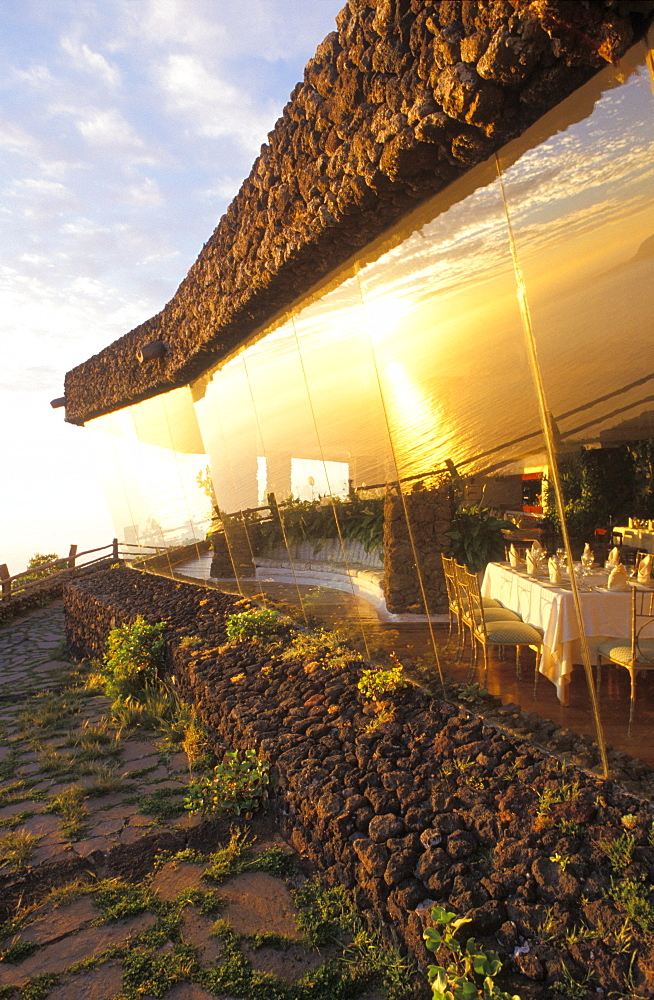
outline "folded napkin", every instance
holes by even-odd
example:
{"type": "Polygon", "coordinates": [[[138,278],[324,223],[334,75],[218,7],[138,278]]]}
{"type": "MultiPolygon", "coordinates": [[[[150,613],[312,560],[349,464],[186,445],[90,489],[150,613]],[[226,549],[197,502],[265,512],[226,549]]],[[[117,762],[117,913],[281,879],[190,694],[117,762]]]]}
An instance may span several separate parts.
{"type": "Polygon", "coordinates": [[[611,571],[608,578],[608,590],[627,590],[628,588],[626,567],[622,564],[618,564],[611,571]]]}
{"type": "Polygon", "coordinates": [[[652,559],[652,555],[645,555],[640,561],[638,567],[638,582],[644,584],[651,584],[652,559]]]}
{"type": "Polygon", "coordinates": [[[509,549],[509,561],[512,568],[517,568],[520,563],[520,557],[518,551],[512,543],[509,549]]]}
{"type": "Polygon", "coordinates": [[[560,567],[558,561],[555,557],[550,557],[548,561],[548,569],[550,582],[556,585],[561,585],[562,581],[560,567]]]}
{"type": "Polygon", "coordinates": [[[621,558],[620,551],[618,546],[614,546],[610,552],[608,558],[607,562],[616,568],[621,562],[621,558]]]}
{"type": "Polygon", "coordinates": [[[526,555],[526,567],[528,575],[537,575],[538,569],[538,559],[531,551],[527,550],[526,555]]]}
{"type": "Polygon", "coordinates": [[[588,556],[594,556],[594,554],[590,547],[590,546],[589,542],[585,543],[584,548],[583,555],[588,556]]]}
{"type": "Polygon", "coordinates": [[[541,543],[537,539],[532,542],[531,550],[532,554],[536,556],[540,555],[543,551],[541,543]]]}

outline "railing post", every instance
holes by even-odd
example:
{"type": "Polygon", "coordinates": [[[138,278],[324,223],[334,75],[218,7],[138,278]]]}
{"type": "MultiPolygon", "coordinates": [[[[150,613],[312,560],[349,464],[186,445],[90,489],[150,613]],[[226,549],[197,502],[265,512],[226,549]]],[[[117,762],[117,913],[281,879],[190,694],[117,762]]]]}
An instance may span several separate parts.
{"type": "Polygon", "coordinates": [[[67,565],[67,568],[73,570],[75,569],[75,563],[78,546],[76,544],[72,544],[70,547],[67,565]]]}
{"type": "Polygon", "coordinates": [[[8,600],[11,596],[11,591],[12,583],[7,564],[0,564],[0,580],[2,588],[2,600],[8,600]]]}
{"type": "Polygon", "coordinates": [[[118,539],[114,538],[112,543],[113,547],[112,552],[112,557],[115,562],[119,561],[118,539]]]}

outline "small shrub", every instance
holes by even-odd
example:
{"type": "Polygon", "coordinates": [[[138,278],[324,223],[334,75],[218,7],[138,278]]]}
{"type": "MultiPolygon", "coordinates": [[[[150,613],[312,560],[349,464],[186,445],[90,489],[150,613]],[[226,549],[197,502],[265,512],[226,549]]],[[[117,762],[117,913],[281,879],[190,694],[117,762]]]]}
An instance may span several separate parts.
{"type": "Polygon", "coordinates": [[[407,687],[409,683],[404,674],[404,668],[398,660],[397,666],[386,670],[367,669],[362,671],[362,676],[357,685],[364,697],[377,700],[402,688],[407,687]]]}
{"type": "Polygon", "coordinates": [[[225,627],[226,633],[230,640],[234,642],[255,641],[275,635],[282,621],[281,617],[278,612],[271,609],[253,609],[228,616],[225,627]]]}
{"type": "Polygon", "coordinates": [[[259,758],[254,750],[246,750],[241,754],[237,752],[227,752],[222,762],[213,769],[213,775],[207,775],[189,784],[188,795],[185,801],[185,807],[191,814],[216,815],[230,812],[238,815],[242,813],[249,815],[265,804],[268,796],[269,773],[268,764],[259,758]]]}
{"type": "Polygon", "coordinates": [[[107,694],[114,699],[138,695],[148,683],[152,684],[157,680],[163,664],[165,641],[163,634],[165,623],[148,624],[140,614],[134,622],[110,630],[108,638],[108,651],[104,659],[105,667],[104,672],[107,694]]]}

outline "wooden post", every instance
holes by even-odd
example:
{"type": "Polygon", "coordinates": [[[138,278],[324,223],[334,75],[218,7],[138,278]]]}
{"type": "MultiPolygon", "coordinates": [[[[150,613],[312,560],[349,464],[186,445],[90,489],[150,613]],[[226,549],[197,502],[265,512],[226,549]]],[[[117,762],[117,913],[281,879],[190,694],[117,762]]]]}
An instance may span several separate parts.
{"type": "Polygon", "coordinates": [[[78,546],[76,544],[72,544],[70,547],[67,565],[68,569],[74,570],[77,551],[78,546]]]}
{"type": "Polygon", "coordinates": [[[112,552],[112,557],[115,562],[119,561],[118,539],[114,538],[112,543],[113,547],[112,552]]]}
{"type": "Polygon", "coordinates": [[[2,588],[2,600],[8,600],[11,596],[11,588],[12,584],[7,564],[0,564],[0,580],[2,588]]]}

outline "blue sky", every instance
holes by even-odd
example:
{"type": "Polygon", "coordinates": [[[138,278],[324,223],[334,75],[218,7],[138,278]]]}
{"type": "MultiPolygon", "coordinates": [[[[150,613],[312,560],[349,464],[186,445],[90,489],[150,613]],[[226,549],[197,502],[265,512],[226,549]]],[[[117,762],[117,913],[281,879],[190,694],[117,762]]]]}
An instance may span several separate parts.
{"type": "Polygon", "coordinates": [[[0,6],[0,72],[3,100],[0,112],[1,242],[0,253],[0,427],[3,471],[0,480],[0,560],[17,573],[36,550],[64,553],[71,542],[90,547],[108,541],[113,532],[83,430],[63,424],[63,410],[50,410],[49,399],[62,395],[64,372],[158,311],[171,297],[236,192],[318,44],[331,29],[344,0],[4,0],[0,6]]]}

